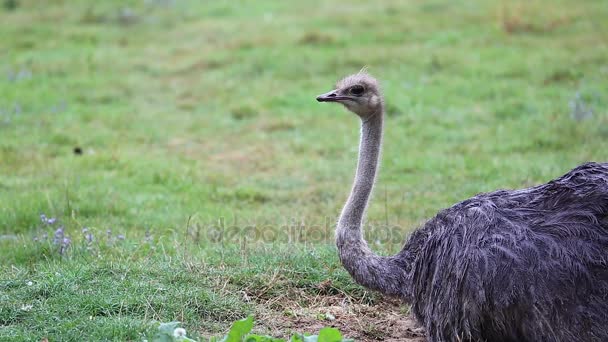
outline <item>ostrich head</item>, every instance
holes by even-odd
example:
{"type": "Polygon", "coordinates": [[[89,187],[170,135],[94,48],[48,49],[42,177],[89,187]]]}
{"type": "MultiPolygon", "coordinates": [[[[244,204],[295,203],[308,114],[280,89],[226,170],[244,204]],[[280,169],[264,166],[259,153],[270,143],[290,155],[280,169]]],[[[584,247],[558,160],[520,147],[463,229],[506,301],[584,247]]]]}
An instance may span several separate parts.
{"type": "Polygon", "coordinates": [[[346,108],[359,116],[363,120],[382,112],[383,102],[378,83],[375,78],[364,72],[359,73],[348,76],[337,82],[336,89],[318,96],[316,101],[323,102],[337,102],[343,104],[346,108]]]}

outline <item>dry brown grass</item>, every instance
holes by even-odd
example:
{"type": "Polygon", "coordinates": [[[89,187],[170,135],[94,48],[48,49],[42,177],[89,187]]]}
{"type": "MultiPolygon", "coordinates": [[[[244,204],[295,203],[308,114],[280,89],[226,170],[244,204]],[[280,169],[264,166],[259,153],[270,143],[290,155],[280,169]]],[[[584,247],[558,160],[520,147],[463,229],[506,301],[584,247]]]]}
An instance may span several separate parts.
{"type": "Polygon", "coordinates": [[[259,312],[256,316],[262,329],[266,330],[271,336],[288,337],[289,332],[304,331],[316,333],[322,328],[328,326],[339,329],[344,336],[360,341],[424,341],[424,332],[399,301],[390,298],[386,298],[375,304],[371,305],[355,301],[345,295],[319,295],[308,298],[306,305],[301,305],[300,301],[308,296],[304,292],[300,294],[271,299],[264,303],[258,303],[259,312]],[[282,311],[267,308],[281,302],[282,311]]]}

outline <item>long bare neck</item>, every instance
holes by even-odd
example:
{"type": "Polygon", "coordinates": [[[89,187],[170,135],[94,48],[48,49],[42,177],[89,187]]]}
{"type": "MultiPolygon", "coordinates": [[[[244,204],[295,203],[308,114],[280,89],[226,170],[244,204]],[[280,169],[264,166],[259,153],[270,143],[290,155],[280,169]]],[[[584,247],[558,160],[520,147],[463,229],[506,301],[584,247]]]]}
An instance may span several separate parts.
{"type": "Polygon", "coordinates": [[[361,130],[358,162],[353,186],[348,199],[342,211],[338,224],[338,239],[344,239],[345,241],[359,241],[363,240],[362,232],[363,218],[374,184],[380,156],[383,128],[383,116],[381,112],[376,114],[361,123],[361,130]]]}
{"type": "Polygon", "coordinates": [[[379,163],[383,128],[383,113],[381,107],[378,112],[362,121],[361,128],[361,134],[358,163],[354,183],[349,197],[343,209],[337,225],[336,240],[340,258],[343,265],[355,280],[362,285],[389,295],[404,296],[405,292],[406,271],[400,265],[396,258],[378,256],[371,251],[363,237],[362,227],[367,206],[373,187],[379,163]]]}

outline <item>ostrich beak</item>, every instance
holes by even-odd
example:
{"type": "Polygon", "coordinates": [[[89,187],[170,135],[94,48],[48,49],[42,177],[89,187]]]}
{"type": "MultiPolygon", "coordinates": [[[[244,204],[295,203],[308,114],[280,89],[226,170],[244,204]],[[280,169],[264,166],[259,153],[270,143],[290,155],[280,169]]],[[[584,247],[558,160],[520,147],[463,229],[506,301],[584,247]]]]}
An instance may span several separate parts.
{"type": "Polygon", "coordinates": [[[317,102],[338,102],[346,100],[350,99],[349,98],[344,96],[338,96],[337,94],[337,90],[333,90],[327,93],[323,94],[322,94],[316,97],[317,102]]]}

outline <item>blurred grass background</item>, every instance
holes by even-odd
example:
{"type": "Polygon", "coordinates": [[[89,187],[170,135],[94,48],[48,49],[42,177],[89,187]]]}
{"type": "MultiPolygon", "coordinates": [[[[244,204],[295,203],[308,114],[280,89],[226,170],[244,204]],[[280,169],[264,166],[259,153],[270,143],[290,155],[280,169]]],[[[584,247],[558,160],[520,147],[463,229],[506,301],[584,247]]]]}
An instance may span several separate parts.
{"type": "Polygon", "coordinates": [[[388,107],[383,163],[369,214],[369,222],[392,226],[389,242],[385,230],[369,236],[381,252],[396,252],[407,232],[442,208],[480,192],[528,186],[551,180],[584,161],[608,161],[608,8],[604,1],[470,1],[465,4],[446,1],[356,1],[344,2],[144,0],[118,1],[4,0],[0,16],[0,287],[0,337],[25,338],[135,339],[148,333],[152,321],[181,320],[202,336],[224,330],[229,321],[260,310],[282,313],[262,300],[291,291],[319,294],[317,284],[330,279],[336,291],[374,304],[381,300],[353,285],[338,263],[331,244],[333,223],[348,192],[356,160],[358,121],[338,106],[318,105],[314,96],[330,89],[336,80],[365,66],[382,81],[388,107]],[[55,245],[32,241],[44,231],[52,235],[55,228],[40,225],[39,213],[58,218],[73,241],[68,255],[58,255],[55,245]],[[287,225],[308,238],[304,243],[275,238],[287,225]],[[218,221],[241,228],[232,239],[217,238],[218,221]],[[98,237],[92,247],[79,231],[85,226],[98,237]],[[245,289],[263,295],[251,303],[237,293],[245,289]],[[142,283],[158,281],[168,297],[159,296],[159,289],[142,283]],[[245,227],[257,227],[257,234],[244,239],[245,227]],[[92,331],[89,317],[100,317],[92,331]],[[140,280],[124,282],[126,273],[140,280]]]}

